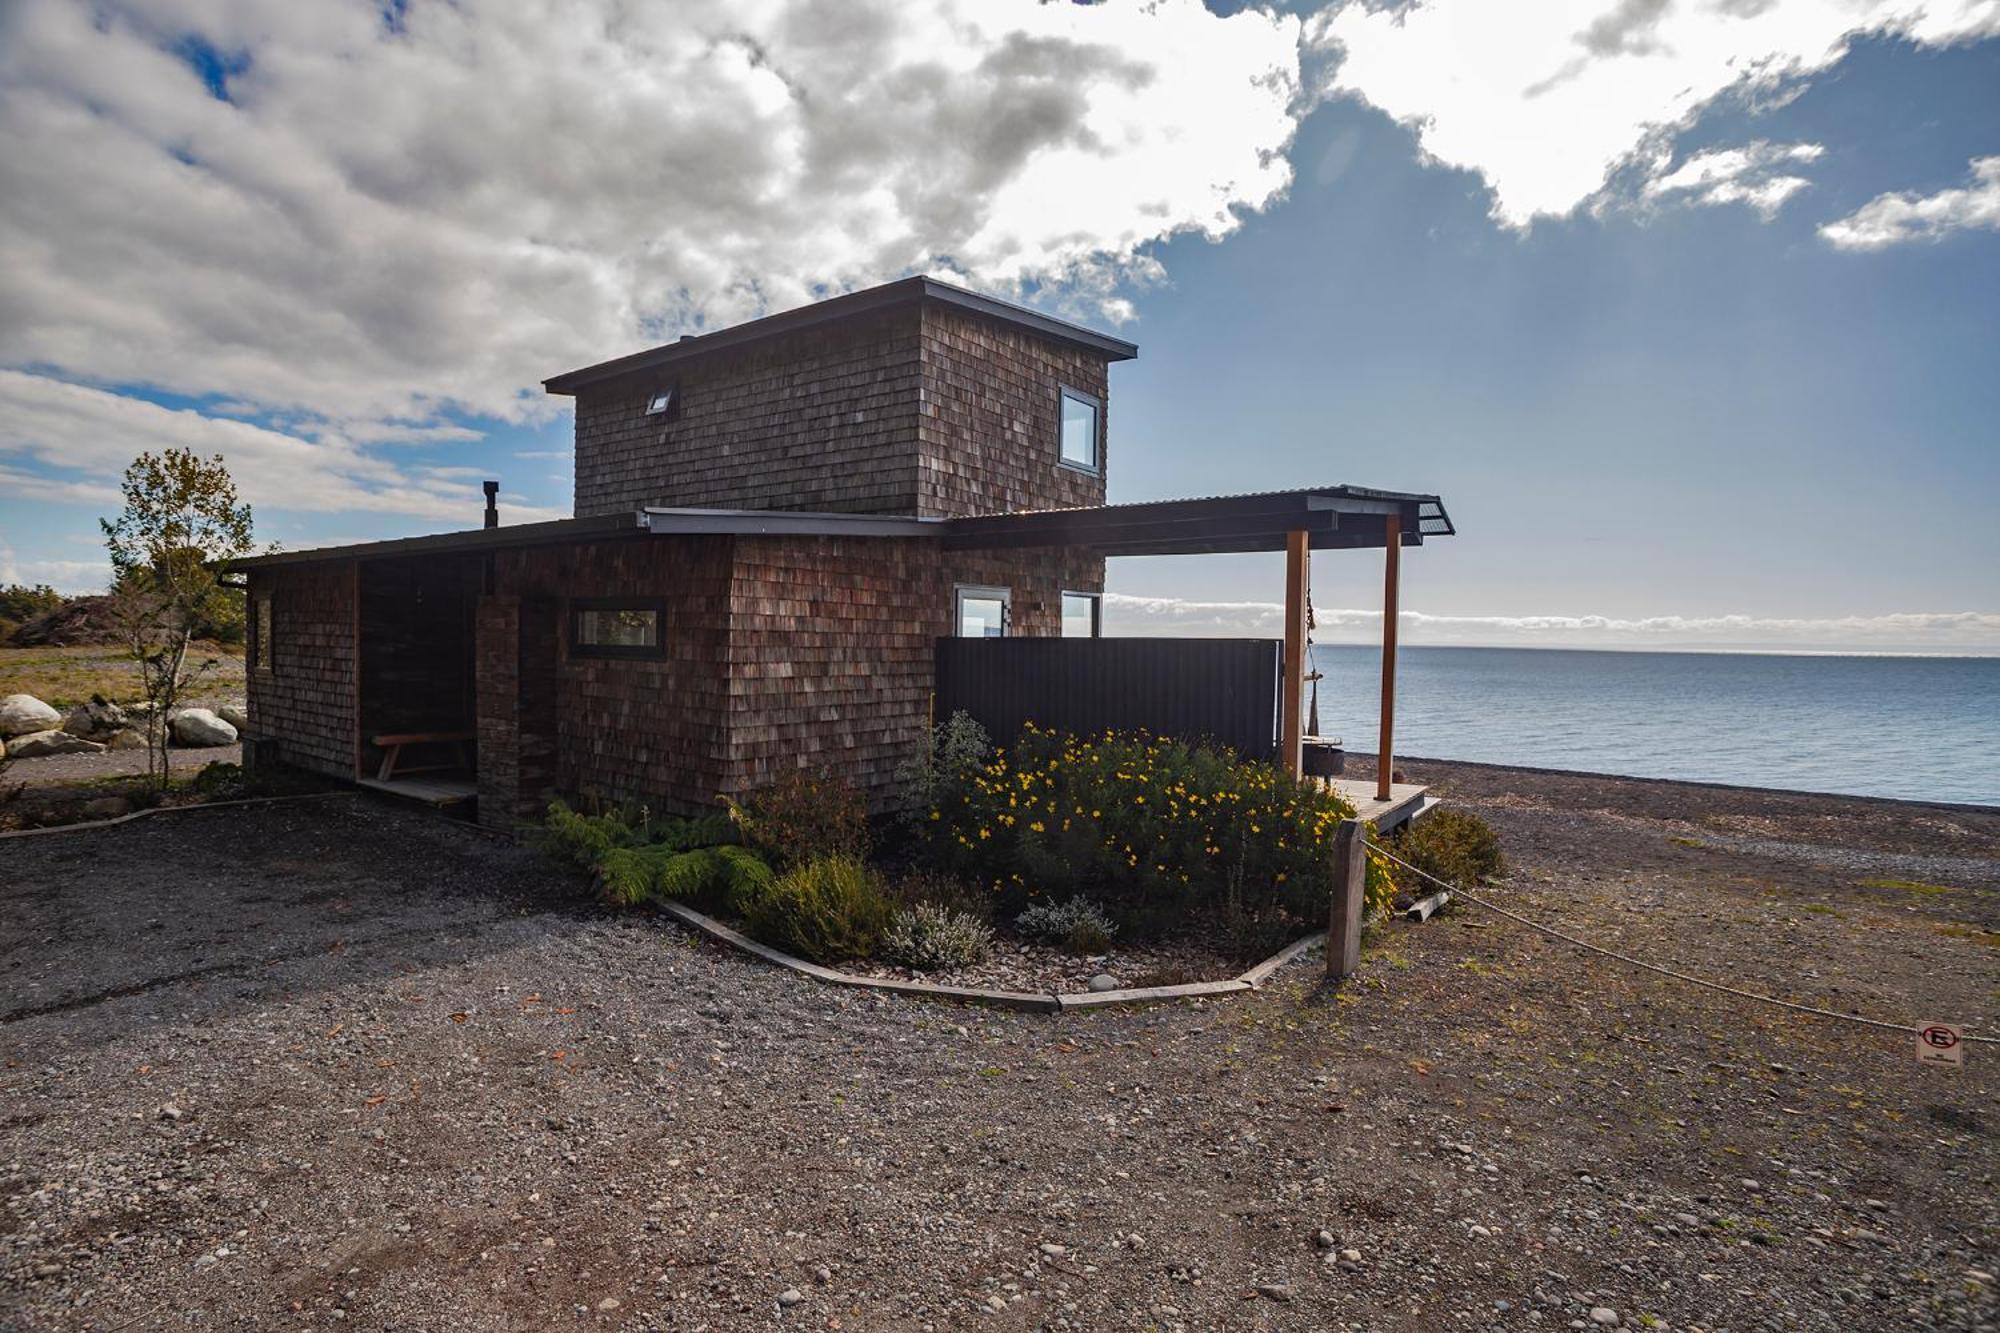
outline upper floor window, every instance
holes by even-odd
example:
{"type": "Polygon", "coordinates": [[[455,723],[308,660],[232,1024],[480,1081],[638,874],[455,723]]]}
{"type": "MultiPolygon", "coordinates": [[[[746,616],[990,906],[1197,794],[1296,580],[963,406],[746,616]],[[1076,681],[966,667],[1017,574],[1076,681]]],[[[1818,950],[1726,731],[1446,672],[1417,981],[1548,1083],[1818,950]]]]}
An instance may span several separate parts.
{"type": "Polygon", "coordinates": [[[1101,406],[1098,398],[1064,386],[1060,391],[1061,421],[1060,458],[1063,464],[1095,473],[1101,470],[1100,453],[1100,424],[1101,406]]]}
{"type": "Polygon", "coordinates": [[[570,650],[573,657],[662,657],[665,652],[663,602],[650,599],[576,599],[571,602],[570,650]]]}
{"type": "Polygon", "coordinates": [[[679,397],[678,386],[671,384],[659,388],[649,395],[645,415],[661,417],[670,420],[678,417],[679,397]]]}
{"type": "Polygon", "coordinates": [[[1061,598],[1061,635],[1068,638],[1095,638],[1101,636],[1101,603],[1100,594],[1064,591],[1061,598]]]}

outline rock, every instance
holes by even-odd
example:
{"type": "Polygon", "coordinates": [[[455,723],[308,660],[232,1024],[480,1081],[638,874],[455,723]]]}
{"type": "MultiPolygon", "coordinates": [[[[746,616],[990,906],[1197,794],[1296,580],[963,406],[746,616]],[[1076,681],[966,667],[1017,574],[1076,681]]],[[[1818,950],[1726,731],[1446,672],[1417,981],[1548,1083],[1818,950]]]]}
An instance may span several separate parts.
{"type": "Polygon", "coordinates": [[[94,696],[91,701],[72,710],[63,721],[62,729],[73,735],[96,740],[104,740],[127,725],[127,717],[123,708],[94,696]]]}
{"type": "Polygon", "coordinates": [[[71,735],[63,731],[51,729],[18,736],[9,743],[9,756],[17,760],[61,755],[102,752],[106,747],[101,744],[71,735]]]}
{"type": "Polygon", "coordinates": [[[829,1284],[832,1279],[831,1270],[822,1264],[813,1268],[813,1277],[815,1282],[821,1285],[829,1284]]]}
{"type": "Polygon", "coordinates": [[[0,700],[0,738],[10,738],[59,729],[63,718],[55,709],[31,695],[17,693],[0,700]]]}
{"type": "Polygon", "coordinates": [[[1348,1248],[1340,1251],[1340,1258],[1345,1261],[1352,1263],[1359,1263],[1362,1258],[1362,1253],[1357,1249],[1348,1248]]]}
{"type": "Polygon", "coordinates": [[[1257,1286],[1256,1290],[1259,1295],[1271,1300],[1283,1303],[1290,1302],[1293,1298],[1293,1289],[1289,1284],[1279,1283],[1264,1283],[1257,1286]]]}
{"type": "Polygon", "coordinates": [[[606,1297],[598,1302],[596,1308],[602,1312],[610,1312],[619,1309],[622,1303],[617,1297],[606,1297]]]}
{"type": "Polygon", "coordinates": [[[1615,1327],[1620,1325],[1621,1319],[1617,1311],[1608,1307],[1599,1306],[1591,1308],[1589,1312],[1589,1318],[1591,1322],[1604,1327],[1615,1327]]]}
{"type": "Polygon", "coordinates": [[[800,1304],[804,1298],[802,1293],[795,1288],[788,1288],[778,1294],[777,1299],[779,1305],[788,1308],[800,1304]]]}
{"type": "Polygon", "coordinates": [[[4,740],[0,740],[0,760],[5,760],[7,753],[7,749],[4,740]]]}
{"type": "Polygon", "coordinates": [[[107,749],[115,751],[145,750],[148,743],[146,733],[140,729],[128,727],[112,733],[104,742],[107,749]]]}
{"type": "Polygon", "coordinates": [[[1100,973],[1091,977],[1087,984],[1089,992],[1106,992],[1120,989],[1120,983],[1116,978],[1106,973],[1100,973]]]}
{"type": "Polygon", "coordinates": [[[1065,1246],[1055,1243],[1043,1243],[1038,1247],[1043,1255],[1051,1257],[1064,1257],[1069,1252],[1065,1246]]]}
{"type": "Polygon", "coordinates": [[[240,704],[227,704],[218,707],[215,711],[220,718],[241,732],[248,730],[249,722],[246,708],[240,704]]]}
{"type": "Polygon", "coordinates": [[[1330,1250],[1336,1246],[1336,1238],[1331,1231],[1322,1229],[1314,1237],[1314,1244],[1321,1249],[1330,1250]]]}
{"type": "Polygon", "coordinates": [[[178,1107],[172,1104],[168,1104],[161,1107],[158,1114],[160,1119],[171,1121],[177,1121],[182,1118],[182,1112],[178,1107]]]}
{"type": "Polygon", "coordinates": [[[118,818],[130,813],[133,807],[130,800],[119,796],[108,796],[86,802],[81,808],[81,813],[88,818],[97,819],[109,819],[118,818]]]}
{"type": "Polygon", "coordinates": [[[237,729],[209,709],[191,708],[175,713],[171,719],[171,732],[174,740],[181,745],[191,748],[202,748],[231,745],[238,740],[237,729]]]}

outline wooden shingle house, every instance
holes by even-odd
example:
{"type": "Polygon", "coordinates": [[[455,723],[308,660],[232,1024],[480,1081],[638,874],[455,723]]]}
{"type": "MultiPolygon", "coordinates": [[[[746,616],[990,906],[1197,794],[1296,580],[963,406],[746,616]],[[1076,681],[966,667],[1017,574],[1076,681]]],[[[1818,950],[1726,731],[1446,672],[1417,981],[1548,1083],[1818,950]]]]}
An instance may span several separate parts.
{"type": "Polygon", "coordinates": [[[479,819],[496,828],[533,816],[554,794],[592,791],[662,809],[710,808],[719,794],[737,793],[801,765],[846,775],[876,797],[920,741],[937,707],[941,649],[959,639],[1068,645],[1062,657],[1033,663],[988,659],[983,678],[1017,692],[1030,677],[1047,685],[1051,718],[1095,690],[1101,695],[1111,655],[1174,642],[1101,640],[1099,607],[1107,555],[1290,549],[1297,574],[1299,641],[1257,650],[1191,647],[1153,694],[1175,690],[1202,727],[1205,709],[1233,709],[1272,750],[1298,762],[1304,561],[1309,548],[1402,547],[1451,529],[1436,496],[1365,491],[1352,486],[1214,499],[1106,506],[1109,369],[1137,350],[1129,342],[927,278],[906,279],[563,374],[546,389],[575,399],[575,517],[515,526],[497,526],[489,482],[486,526],[461,532],[257,557],[246,562],[250,611],[249,751],[258,763],[280,763],[439,800],[476,797],[479,819]],[[1201,652],[1234,651],[1258,679],[1246,696],[1201,652]]]}

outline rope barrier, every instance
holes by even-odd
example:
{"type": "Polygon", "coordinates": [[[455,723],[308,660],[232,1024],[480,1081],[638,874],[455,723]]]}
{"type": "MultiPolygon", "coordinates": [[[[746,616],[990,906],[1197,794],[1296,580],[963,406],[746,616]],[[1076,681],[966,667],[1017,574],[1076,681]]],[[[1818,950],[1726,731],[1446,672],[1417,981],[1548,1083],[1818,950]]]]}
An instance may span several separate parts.
{"type": "MultiPolygon", "coordinates": [[[[1402,859],[1377,842],[1369,841],[1368,847],[1394,863],[1467,900],[1542,934],[1596,954],[1680,981],[1739,997],[1805,1013],[1864,1026],[1916,1035],[1923,1029],[1913,1025],[1882,1021],[1790,1001],[1738,988],[1648,962],[1594,944],[1524,917],[1417,867],[1402,859]]],[[[2000,1038],[1963,1033],[1961,1040],[1970,1043],[2000,1044],[2000,1038]]]]}

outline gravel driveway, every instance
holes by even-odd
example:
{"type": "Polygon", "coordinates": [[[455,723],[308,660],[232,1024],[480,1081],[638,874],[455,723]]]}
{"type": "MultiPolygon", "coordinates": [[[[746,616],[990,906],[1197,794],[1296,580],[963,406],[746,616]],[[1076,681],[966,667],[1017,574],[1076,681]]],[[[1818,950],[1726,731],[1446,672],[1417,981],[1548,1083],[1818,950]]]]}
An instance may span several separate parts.
{"type": "MultiPolygon", "coordinates": [[[[1329,996],[1302,962],[1247,999],[1055,1017],[954,1008],[833,991],[719,951],[654,918],[602,914],[561,871],[468,829],[358,799],[171,815],[0,845],[0,1327],[39,1329],[1555,1329],[1608,1326],[1722,1330],[1993,1327],[2000,1050],[1979,1047],[1962,1073],[1917,1068],[1908,1039],[1743,1003],[1603,964],[1477,911],[1379,931],[1357,981],[1329,996]]],[[[1938,893],[1862,888],[1852,868],[1722,840],[1799,842],[1962,867],[2000,859],[2000,816],[1930,811],[1922,837],[1844,798],[1765,799],[1707,789],[1426,765],[1415,771],[1499,823],[1519,866],[1504,899],[1519,910],[1735,981],[1885,1018],[1945,1018],[1999,1032],[1993,890],[1925,874],[1938,893]]]]}

